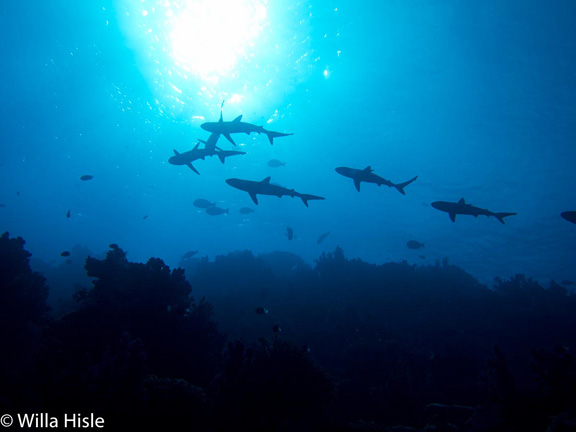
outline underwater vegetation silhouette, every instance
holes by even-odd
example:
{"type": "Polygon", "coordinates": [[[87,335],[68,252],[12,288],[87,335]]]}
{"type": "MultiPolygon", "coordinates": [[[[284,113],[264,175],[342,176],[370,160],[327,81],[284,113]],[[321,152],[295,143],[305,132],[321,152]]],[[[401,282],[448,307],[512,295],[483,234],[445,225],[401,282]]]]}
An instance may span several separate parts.
{"type": "Polygon", "coordinates": [[[0,237],[0,302],[3,337],[14,349],[4,350],[1,357],[2,409],[41,412],[57,415],[67,412],[93,412],[106,419],[106,427],[114,431],[131,426],[179,427],[183,420],[191,430],[208,431],[243,430],[266,431],[333,430],[565,431],[575,424],[576,359],[568,347],[576,345],[576,298],[552,280],[548,289],[521,274],[507,280],[496,279],[492,288],[482,285],[468,273],[446,261],[421,267],[402,262],[377,265],[346,258],[341,248],[321,255],[312,267],[295,254],[277,252],[256,256],[248,250],[215,257],[213,261],[189,252],[182,261],[184,268],[170,269],[161,259],[151,258],[145,263],[131,263],[122,249],[113,243],[104,259],[87,258],[84,266],[93,286],[75,292],[76,310],[53,318],[46,304],[48,289],[42,276],[31,271],[22,238],[0,237]]]}

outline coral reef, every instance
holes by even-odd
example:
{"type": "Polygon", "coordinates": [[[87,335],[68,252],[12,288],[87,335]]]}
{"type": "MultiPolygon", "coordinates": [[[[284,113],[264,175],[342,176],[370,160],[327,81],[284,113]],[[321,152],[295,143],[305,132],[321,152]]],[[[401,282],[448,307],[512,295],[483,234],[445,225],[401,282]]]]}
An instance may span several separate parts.
{"type": "Polygon", "coordinates": [[[25,242],[21,237],[11,238],[6,231],[0,238],[0,338],[3,348],[0,357],[0,406],[10,407],[15,405],[26,406],[33,402],[34,396],[30,394],[33,383],[32,375],[34,371],[33,364],[34,356],[37,351],[41,329],[44,324],[48,310],[46,302],[48,291],[44,277],[38,273],[31,270],[29,264],[30,253],[24,249],[25,242]]]}
{"type": "Polygon", "coordinates": [[[521,274],[486,287],[447,260],[430,266],[414,266],[403,262],[378,265],[347,259],[340,248],[320,256],[313,268],[292,254],[276,253],[257,256],[246,250],[215,258],[186,259],[187,270],[171,269],[156,257],[145,263],[129,263],[123,250],[114,244],[103,259],[86,258],[85,268],[93,287],[80,289],[74,296],[78,305],[70,312],[54,316],[47,315],[47,287],[42,275],[31,271],[22,238],[11,239],[6,232],[0,239],[0,317],[3,338],[13,349],[4,351],[1,360],[2,408],[21,412],[91,413],[104,416],[110,431],[138,427],[179,428],[183,421],[190,430],[213,432],[235,430],[272,431],[492,431],[555,432],[574,430],[576,406],[576,360],[570,348],[576,346],[576,299],[552,280],[548,289],[521,274]]]}

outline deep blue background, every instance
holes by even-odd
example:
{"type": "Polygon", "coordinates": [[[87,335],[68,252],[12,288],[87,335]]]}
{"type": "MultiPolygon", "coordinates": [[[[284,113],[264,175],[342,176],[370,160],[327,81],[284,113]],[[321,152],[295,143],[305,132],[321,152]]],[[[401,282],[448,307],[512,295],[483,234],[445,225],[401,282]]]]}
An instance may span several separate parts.
{"type": "MultiPolygon", "coordinates": [[[[158,53],[167,40],[166,29],[150,24],[159,39],[151,46],[140,11],[152,1],[10,1],[0,9],[1,85],[0,230],[24,237],[34,258],[60,265],[60,252],[81,245],[100,256],[111,242],[119,244],[135,262],[157,255],[174,267],[188,249],[210,257],[243,248],[259,253],[286,249],[310,261],[339,244],[348,256],[378,263],[403,260],[424,265],[446,257],[484,282],[522,272],[541,281],[574,279],[576,227],[560,218],[560,211],[575,210],[576,69],[573,19],[576,5],[568,1],[487,1],[472,3],[455,1],[353,1],[268,2],[268,22],[255,46],[251,63],[239,63],[235,79],[225,77],[216,85],[192,77],[175,79],[182,93],[177,95],[169,84],[166,71],[179,69],[158,53]],[[230,120],[243,113],[244,120],[283,132],[294,132],[294,136],[278,139],[272,148],[264,136],[236,136],[244,155],[231,158],[223,165],[215,158],[194,164],[201,174],[167,164],[174,148],[183,152],[208,135],[198,125],[218,118],[221,100],[243,91],[243,101],[224,104],[224,118],[230,120]],[[232,177],[260,180],[269,175],[278,184],[327,198],[304,207],[299,199],[262,197],[255,207],[246,194],[229,187],[223,180],[232,177]],[[336,166],[363,168],[369,165],[383,177],[398,183],[419,175],[403,196],[393,189],[366,184],[358,194],[351,181],[333,172],[336,166]],[[434,200],[456,201],[463,197],[472,204],[498,212],[518,212],[503,225],[493,218],[460,216],[455,224],[429,205],[434,200]],[[213,217],[192,205],[197,197],[216,202],[231,214],[213,217]],[[425,250],[409,250],[405,243],[413,238],[426,244],[425,250]],[[272,157],[286,162],[286,167],[270,168],[266,163],[272,157]],[[245,217],[237,212],[244,205],[257,211],[245,217]],[[285,236],[286,226],[292,227],[296,236],[290,243],[285,236]],[[331,233],[320,246],[315,241],[325,231],[331,233]],[[83,174],[94,175],[93,181],[79,181],[83,174]]],[[[222,138],[221,148],[233,148],[222,138]]]]}

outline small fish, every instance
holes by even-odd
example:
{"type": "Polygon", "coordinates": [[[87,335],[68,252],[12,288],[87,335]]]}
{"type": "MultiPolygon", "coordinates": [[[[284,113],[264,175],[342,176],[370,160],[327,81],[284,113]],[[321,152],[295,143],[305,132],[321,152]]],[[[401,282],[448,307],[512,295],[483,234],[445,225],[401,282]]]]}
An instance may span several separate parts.
{"type": "Polygon", "coordinates": [[[86,181],[93,179],[93,176],[91,175],[82,175],[79,180],[86,181]]]}
{"type": "Polygon", "coordinates": [[[421,243],[415,240],[409,240],[406,245],[410,249],[418,249],[426,247],[424,243],[421,243]]]}
{"type": "Polygon", "coordinates": [[[268,166],[274,168],[285,166],[286,166],[286,163],[276,159],[272,159],[267,162],[267,164],[268,166]]]}
{"type": "Polygon", "coordinates": [[[199,208],[203,208],[204,209],[215,206],[216,204],[204,199],[196,199],[193,203],[193,205],[199,208]]]}
{"type": "Polygon", "coordinates": [[[209,207],[204,211],[208,214],[212,216],[215,216],[223,214],[227,213],[228,215],[229,211],[228,209],[224,209],[214,206],[210,207],[209,207]]]}
{"type": "Polygon", "coordinates": [[[0,208],[4,208],[7,206],[5,204],[1,203],[0,204],[0,208]]]}
{"type": "Polygon", "coordinates": [[[262,307],[259,307],[255,309],[255,313],[259,315],[264,315],[268,314],[269,311],[266,309],[262,307]]]}
{"type": "Polygon", "coordinates": [[[560,283],[562,283],[562,285],[568,286],[573,285],[576,283],[570,280],[564,280],[560,283]]]}
{"type": "Polygon", "coordinates": [[[64,251],[60,253],[60,256],[65,257],[67,257],[71,255],[72,254],[68,251],[64,251]]]}
{"type": "Polygon", "coordinates": [[[426,256],[422,255],[418,257],[423,260],[426,259],[426,256]]]}
{"type": "Polygon", "coordinates": [[[330,233],[331,232],[325,232],[319,236],[317,240],[317,244],[321,244],[330,233]]]}
{"type": "Polygon", "coordinates": [[[274,325],[272,329],[274,333],[280,333],[282,330],[282,328],[278,325],[274,325]]]}
{"type": "Polygon", "coordinates": [[[145,215],[141,218],[144,220],[146,220],[148,217],[148,215],[145,215]]]}
{"type": "Polygon", "coordinates": [[[291,227],[287,227],[286,230],[286,235],[288,239],[288,240],[292,240],[294,236],[293,231],[291,227]]]}
{"type": "Polygon", "coordinates": [[[66,217],[69,218],[71,217],[71,212],[69,209],[66,214],[66,217]]]}
{"type": "Polygon", "coordinates": [[[188,259],[192,257],[198,253],[197,249],[196,251],[188,251],[181,257],[184,259],[188,259]]]}
{"type": "Polygon", "coordinates": [[[243,207],[239,209],[239,213],[245,215],[249,214],[253,212],[254,212],[254,210],[250,208],[246,207],[243,207]]]}

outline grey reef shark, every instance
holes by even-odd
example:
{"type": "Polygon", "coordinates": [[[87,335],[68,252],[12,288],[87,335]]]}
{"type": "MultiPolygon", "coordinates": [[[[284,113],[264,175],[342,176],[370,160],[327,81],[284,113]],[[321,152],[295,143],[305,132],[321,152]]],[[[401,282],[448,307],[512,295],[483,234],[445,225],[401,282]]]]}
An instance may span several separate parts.
{"type": "Polygon", "coordinates": [[[223,121],[222,108],[220,112],[220,117],[218,122],[205,122],[199,127],[213,134],[222,135],[235,146],[237,146],[230,134],[239,133],[245,133],[249,135],[253,132],[259,134],[263,133],[267,135],[271,145],[273,145],[274,138],[283,137],[293,135],[293,133],[283,133],[265,130],[263,126],[256,125],[242,121],[242,114],[231,121],[223,121]]]}
{"type": "Polygon", "coordinates": [[[204,160],[206,157],[217,156],[224,165],[226,157],[246,154],[245,152],[237,151],[230,151],[218,150],[216,146],[210,147],[206,144],[204,149],[199,149],[200,143],[198,143],[192,150],[182,153],[180,153],[174,149],[174,155],[167,161],[171,164],[176,165],[186,165],[193,171],[198,174],[200,174],[191,163],[199,159],[204,160]]]}
{"type": "Polygon", "coordinates": [[[438,201],[431,203],[432,207],[438,210],[443,211],[448,213],[451,220],[455,223],[457,215],[471,215],[475,217],[481,215],[489,217],[492,216],[499,220],[503,224],[505,224],[504,218],[510,216],[516,215],[518,213],[506,213],[502,212],[498,213],[493,212],[487,209],[483,209],[466,203],[464,197],[457,202],[452,202],[438,201]]]}
{"type": "Polygon", "coordinates": [[[369,166],[363,169],[359,169],[344,167],[338,167],[334,170],[341,175],[353,179],[356,188],[360,193],[360,187],[362,182],[377,184],[379,186],[384,185],[396,188],[401,194],[405,195],[404,188],[416,180],[419,177],[417,176],[403,183],[396,184],[373,173],[373,169],[369,166]]]}
{"type": "Polygon", "coordinates": [[[212,133],[208,139],[208,141],[206,141],[199,139],[197,140],[201,143],[204,144],[205,150],[210,151],[221,150],[220,148],[215,145],[217,144],[220,134],[214,133],[212,133]]]}
{"type": "Polygon", "coordinates": [[[308,200],[324,200],[324,197],[317,196],[308,194],[304,194],[297,192],[293,189],[284,188],[284,187],[276,185],[270,183],[270,177],[267,177],[261,181],[253,181],[234,178],[225,180],[227,184],[233,187],[248,193],[255,204],[258,205],[258,200],[257,195],[268,195],[280,197],[285,196],[296,197],[300,198],[306,207],[308,207],[308,200]]]}

